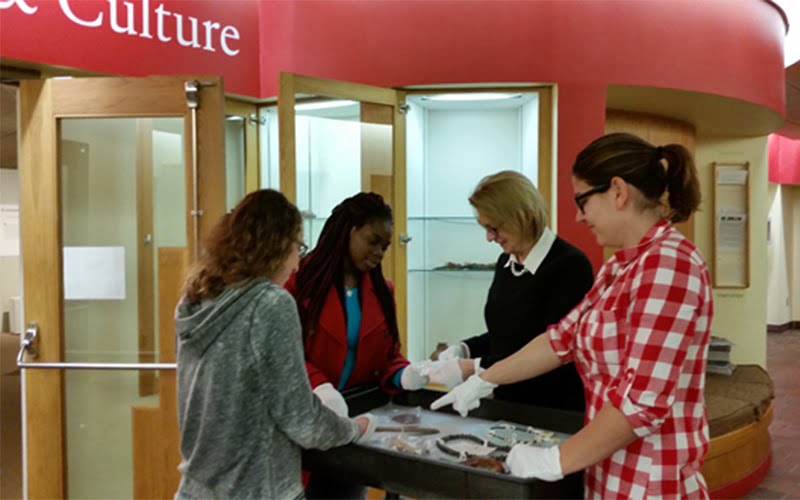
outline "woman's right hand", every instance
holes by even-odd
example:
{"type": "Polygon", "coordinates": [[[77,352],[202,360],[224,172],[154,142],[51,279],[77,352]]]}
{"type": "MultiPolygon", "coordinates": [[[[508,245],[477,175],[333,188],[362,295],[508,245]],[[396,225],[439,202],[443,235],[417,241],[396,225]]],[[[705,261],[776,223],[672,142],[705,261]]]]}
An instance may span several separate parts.
{"type": "Polygon", "coordinates": [[[353,441],[356,443],[364,442],[370,439],[374,433],[377,426],[377,419],[372,413],[365,413],[355,418],[354,421],[359,425],[360,435],[353,441]]]}
{"type": "Polygon", "coordinates": [[[331,383],[325,383],[316,387],[313,392],[320,400],[324,405],[333,411],[338,415],[342,417],[348,417],[349,409],[345,400],[339,391],[334,388],[331,383]]]}

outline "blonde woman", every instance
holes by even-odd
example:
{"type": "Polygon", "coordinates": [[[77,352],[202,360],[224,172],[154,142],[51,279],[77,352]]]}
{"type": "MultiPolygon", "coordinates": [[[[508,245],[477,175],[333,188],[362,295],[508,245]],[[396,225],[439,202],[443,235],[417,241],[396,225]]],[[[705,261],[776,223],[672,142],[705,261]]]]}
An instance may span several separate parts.
{"type": "MultiPolygon", "coordinates": [[[[484,310],[486,332],[450,346],[438,356],[442,362],[431,374],[431,381],[453,386],[478,370],[486,369],[514,353],[544,331],[548,325],[558,322],[582,299],[592,286],[593,272],[587,257],[579,250],[553,233],[548,227],[548,212],[544,199],[529,179],[519,172],[502,170],[481,180],[468,200],[475,209],[478,223],[484,228],[487,241],[497,243],[503,251],[498,260],[484,310]]],[[[575,368],[569,364],[537,379],[499,387],[494,393],[498,399],[553,408],[582,411],[584,407],[583,387],[575,368]]]]}

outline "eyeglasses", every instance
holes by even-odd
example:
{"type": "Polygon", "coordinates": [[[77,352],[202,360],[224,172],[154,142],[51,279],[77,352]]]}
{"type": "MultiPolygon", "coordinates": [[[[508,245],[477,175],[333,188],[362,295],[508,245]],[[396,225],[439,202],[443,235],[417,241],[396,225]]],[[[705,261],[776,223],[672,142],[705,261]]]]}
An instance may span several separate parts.
{"type": "Polygon", "coordinates": [[[308,252],[309,248],[308,247],[304,242],[300,241],[298,241],[298,253],[300,257],[304,257],[308,252]]]}
{"type": "Polygon", "coordinates": [[[582,214],[585,214],[584,209],[589,197],[594,194],[600,193],[604,193],[610,189],[610,183],[606,183],[601,185],[593,187],[581,193],[579,193],[574,196],[574,200],[578,208],[582,214]]]}

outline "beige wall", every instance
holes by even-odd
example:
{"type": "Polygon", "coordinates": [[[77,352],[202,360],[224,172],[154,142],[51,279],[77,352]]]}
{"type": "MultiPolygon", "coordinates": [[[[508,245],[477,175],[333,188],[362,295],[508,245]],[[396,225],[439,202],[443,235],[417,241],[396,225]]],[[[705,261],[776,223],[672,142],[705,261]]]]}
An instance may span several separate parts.
{"type": "Polygon", "coordinates": [[[695,220],[695,233],[697,245],[710,264],[713,258],[713,233],[712,162],[750,162],[750,211],[748,225],[750,236],[750,287],[746,289],[720,289],[714,291],[715,308],[711,334],[726,338],[735,343],[731,356],[732,362],[739,364],[758,364],[766,368],[767,278],[767,259],[766,226],[769,209],[767,173],[767,138],[763,137],[730,139],[697,135],[696,158],[704,201],[695,220]]]}
{"type": "MultiPolygon", "coordinates": [[[[5,326],[2,322],[3,314],[9,312],[9,297],[22,295],[21,259],[17,254],[16,256],[0,256],[0,330],[5,326]]],[[[19,201],[18,170],[14,169],[0,169],[0,204],[5,204],[18,205],[19,201]]]]}

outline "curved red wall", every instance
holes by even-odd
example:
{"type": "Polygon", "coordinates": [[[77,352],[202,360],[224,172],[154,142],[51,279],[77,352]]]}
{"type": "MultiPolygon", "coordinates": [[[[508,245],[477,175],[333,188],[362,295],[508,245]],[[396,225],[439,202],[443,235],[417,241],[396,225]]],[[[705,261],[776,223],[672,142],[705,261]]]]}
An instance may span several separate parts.
{"type": "Polygon", "coordinates": [[[800,140],[791,139],[777,134],[771,134],[768,140],[768,159],[769,167],[768,176],[769,182],[781,184],[800,184],[800,140]]]}
{"type": "Polygon", "coordinates": [[[558,84],[558,233],[584,250],[596,268],[602,261],[602,251],[589,231],[575,223],[570,178],[571,165],[577,152],[604,131],[606,99],[605,90],[610,83],[672,88],[715,94],[752,102],[784,114],[783,41],[786,29],[779,11],[763,0],[689,1],[644,0],[630,1],[599,0],[585,1],[542,0],[528,1],[485,0],[481,1],[353,0],[307,1],[263,1],[261,12],[261,47],[262,95],[277,95],[278,72],[285,71],[383,86],[487,82],[552,82],[558,84]]]}

